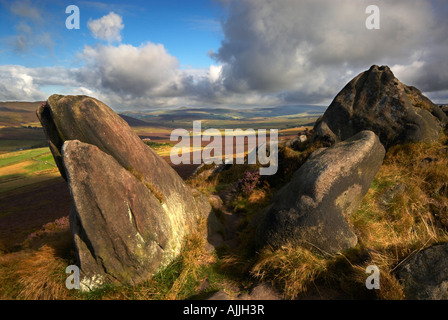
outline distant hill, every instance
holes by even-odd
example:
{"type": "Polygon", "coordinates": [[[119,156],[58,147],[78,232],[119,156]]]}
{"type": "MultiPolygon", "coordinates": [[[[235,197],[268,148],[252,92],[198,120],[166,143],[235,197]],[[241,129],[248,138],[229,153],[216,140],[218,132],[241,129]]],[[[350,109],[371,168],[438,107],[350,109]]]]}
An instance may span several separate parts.
{"type": "Polygon", "coordinates": [[[43,102],[41,101],[37,101],[35,102],[0,102],[0,126],[16,126],[25,125],[39,121],[36,114],[36,110],[38,106],[43,102]]]}
{"type": "Polygon", "coordinates": [[[131,127],[143,127],[150,126],[150,124],[145,121],[134,118],[123,114],[119,114],[119,116],[125,120],[131,127]]]}
{"type": "MultiPolygon", "coordinates": [[[[321,115],[326,111],[326,106],[305,105],[265,107],[246,109],[214,108],[189,108],[183,107],[176,109],[168,109],[141,111],[128,111],[118,114],[132,127],[140,127],[155,126],[178,120],[190,121],[195,120],[246,120],[254,118],[271,118],[280,117],[291,118],[316,117],[321,115]]],[[[39,121],[36,115],[36,109],[43,101],[37,101],[35,102],[0,102],[0,126],[15,126],[28,125],[39,121]]]]}
{"type": "MultiPolygon", "coordinates": [[[[38,101],[34,102],[0,102],[0,154],[6,152],[39,147],[44,147],[48,145],[44,132],[36,113],[37,108],[41,105],[43,101],[38,101]]],[[[151,126],[147,122],[124,115],[119,115],[132,127],[146,127],[151,126]]]]}
{"type": "Polygon", "coordinates": [[[320,115],[324,113],[326,109],[326,106],[306,105],[295,105],[293,106],[289,105],[281,106],[264,108],[250,109],[249,112],[254,117],[263,117],[270,116],[275,117],[288,116],[308,114],[309,115],[320,115]]]}
{"type": "MultiPolygon", "coordinates": [[[[142,137],[150,137],[151,139],[166,138],[173,128],[191,128],[193,120],[203,120],[202,128],[234,129],[239,128],[269,129],[276,128],[281,130],[301,126],[313,126],[317,118],[324,113],[326,107],[310,105],[297,105],[295,106],[283,106],[245,109],[217,108],[182,107],[177,109],[167,109],[140,111],[130,111],[119,114],[142,137]]],[[[0,153],[21,149],[46,146],[45,135],[36,114],[36,109],[41,105],[43,101],[33,102],[0,102],[0,153]]]]}
{"type": "Polygon", "coordinates": [[[253,118],[270,118],[281,117],[294,118],[292,117],[301,118],[308,116],[318,116],[323,114],[326,110],[326,106],[307,105],[285,105],[287,106],[267,107],[244,109],[216,108],[189,108],[183,107],[176,109],[157,110],[147,111],[131,111],[123,112],[122,115],[126,115],[131,117],[136,118],[150,122],[157,121],[188,120],[210,119],[217,120],[245,120],[253,118]]]}
{"type": "MultiPolygon", "coordinates": [[[[37,101],[35,102],[0,102],[0,126],[14,127],[17,126],[28,125],[31,123],[38,123],[39,121],[36,114],[36,109],[40,106],[43,101],[37,101]]],[[[121,117],[132,127],[139,127],[150,126],[147,122],[126,115],[120,114],[121,117]]]]}

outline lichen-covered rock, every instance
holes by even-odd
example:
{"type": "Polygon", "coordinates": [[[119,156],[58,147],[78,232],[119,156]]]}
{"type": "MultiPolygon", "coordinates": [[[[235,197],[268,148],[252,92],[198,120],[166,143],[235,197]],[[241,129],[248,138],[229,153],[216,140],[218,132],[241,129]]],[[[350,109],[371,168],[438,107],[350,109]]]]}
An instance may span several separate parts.
{"type": "Polygon", "coordinates": [[[444,300],[448,299],[448,244],[437,245],[427,248],[417,253],[404,263],[398,272],[398,276],[403,285],[406,298],[412,300],[444,300]]]}
{"type": "Polygon", "coordinates": [[[67,140],[62,147],[63,162],[73,200],[70,223],[79,260],[79,266],[83,272],[81,286],[92,288],[105,281],[116,281],[120,283],[135,284],[145,280],[153,273],[171,261],[176,254],[177,247],[175,230],[169,213],[165,209],[165,205],[139,180],[131,173],[119,165],[115,159],[94,146],[74,140],[67,140]]]}
{"type": "Polygon", "coordinates": [[[370,131],[362,131],[346,141],[338,143],[330,148],[323,148],[315,151],[300,169],[296,171],[290,183],[286,185],[275,195],[273,203],[259,219],[260,224],[257,230],[257,241],[259,246],[268,244],[274,247],[279,247],[289,242],[318,248],[329,253],[335,253],[349,248],[357,244],[357,238],[347,222],[347,218],[357,207],[368,190],[373,179],[382,164],[385,154],[385,150],[376,135],[370,131]]]}
{"type": "MultiPolygon", "coordinates": [[[[179,254],[186,234],[197,229],[199,219],[208,219],[212,211],[207,198],[199,193],[195,195],[175,171],[134,133],[127,123],[105,104],[93,98],[85,96],[69,96],[53,95],[36,111],[45,131],[54,157],[62,176],[67,179],[74,204],[74,209],[71,214],[71,221],[75,224],[78,236],[77,247],[83,273],[88,277],[103,270],[109,280],[114,279],[119,282],[132,283],[138,282],[162,266],[167,264],[179,254]],[[148,236],[163,247],[162,252],[155,246],[141,248],[131,241],[140,239],[135,230],[124,225],[124,220],[141,209],[142,217],[136,219],[149,219],[151,223],[144,227],[148,236]],[[121,247],[105,241],[100,234],[95,233],[97,222],[106,217],[117,217],[118,225],[109,218],[107,225],[108,238],[122,241],[121,247]],[[143,255],[147,271],[139,273],[133,269],[135,265],[130,264],[126,257],[134,257],[143,255]],[[105,256],[116,261],[112,263],[106,263],[105,256]],[[149,262],[151,255],[154,261],[149,262]],[[143,211],[148,215],[143,217],[143,211]],[[125,276],[125,269],[129,276],[125,276]]],[[[139,232],[146,244],[151,242],[144,237],[141,228],[139,232]]]]}
{"type": "Polygon", "coordinates": [[[399,143],[420,141],[433,142],[437,140],[443,127],[448,124],[448,117],[439,107],[433,103],[416,88],[405,85],[398,80],[387,66],[378,67],[374,65],[367,71],[360,74],[347,84],[335,98],[324,114],[322,118],[316,121],[314,139],[321,139],[333,142],[346,140],[358,132],[364,130],[370,130],[376,133],[385,147],[388,148],[399,143]]]}

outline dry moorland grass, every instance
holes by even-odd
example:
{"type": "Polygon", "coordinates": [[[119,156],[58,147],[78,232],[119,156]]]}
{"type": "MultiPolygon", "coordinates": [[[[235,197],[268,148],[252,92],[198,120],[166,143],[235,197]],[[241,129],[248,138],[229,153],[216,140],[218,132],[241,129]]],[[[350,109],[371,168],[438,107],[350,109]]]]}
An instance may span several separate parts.
{"type": "Polygon", "coordinates": [[[310,252],[302,248],[285,247],[275,251],[269,250],[262,252],[255,261],[251,272],[259,278],[271,280],[283,293],[286,299],[305,298],[309,297],[330,298],[328,291],[337,291],[336,297],[344,298],[379,299],[405,299],[403,289],[395,273],[404,262],[417,252],[432,245],[448,241],[448,139],[444,134],[439,141],[433,144],[415,143],[397,146],[389,150],[383,164],[372,183],[371,187],[358,209],[350,218],[350,222],[358,236],[358,245],[354,248],[335,256],[330,256],[316,252],[310,252]],[[381,289],[370,291],[365,288],[366,268],[370,265],[376,265],[380,270],[381,289]]]}
{"type": "Polygon", "coordinates": [[[74,299],[72,292],[68,291],[65,286],[65,279],[69,276],[65,273],[65,269],[68,265],[73,264],[71,236],[69,230],[58,230],[37,246],[33,245],[30,247],[25,246],[23,250],[11,253],[0,253],[0,295],[0,299],[50,300],[74,299]]]}
{"type": "MultiPolygon", "coordinates": [[[[350,218],[350,222],[360,241],[356,247],[336,255],[331,255],[298,247],[286,246],[275,251],[268,247],[258,252],[254,250],[252,218],[267,206],[276,190],[285,183],[285,179],[261,181],[250,194],[233,193],[228,204],[244,218],[238,228],[241,244],[236,250],[224,246],[213,252],[206,249],[206,244],[199,229],[187,239],[181,255],[163,271],[141,285],[130,287],[108,286],[90,293],[68,291],[65,287],[65,267],[74,263],[74,254],[68,229],[45,233],[25,245],[22,251],[0,254],[0,298],[5,299],[175,299],[200,298],[219,289],[244,290],[259,281],[270,282],[288,299],[316,298],[377,299],[405,299],[403,289],[395,273],[410,256],[431,245],[448,241],[448,138],[444,135],[436,144],[417,143],[402,145],[390,149],[366,196],[358,209],[350,218]],[[369,290],[365,289],[366,269],[371,264],[380,268],[381,290],[369,290]],[[205,281],[209,284],[203,289],[205,281]]],[[[189,184],[207,194],[216,193],[224,194],[234,188],[237,180],[242,178],[247,171],[253,171],[256,166],[239,165],[209,178],[194,178],[189,180],[189,184]]],[[[309,154],[319,146],[309,144],[301,151],[294,151],[288,148],[281,151],[282,162],[280,170],[287,175],[294,170],[297,162],[304,162],[309,154]]]]}

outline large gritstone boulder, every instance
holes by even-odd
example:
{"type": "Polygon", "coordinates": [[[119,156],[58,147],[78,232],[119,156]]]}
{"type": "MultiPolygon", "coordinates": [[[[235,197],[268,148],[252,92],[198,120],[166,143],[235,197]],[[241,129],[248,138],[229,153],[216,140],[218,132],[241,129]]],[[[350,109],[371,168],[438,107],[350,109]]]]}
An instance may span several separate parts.
{"type": "Polygon", "coordinates": [[[62,151],[64,166],[73,200],[73,209],[70,216],[70,224],[79,256],[79,262],[84,274],[82,284],[89,287],[93,287],[99,282],[116,279],[121,283],[134,284],[146,279],[156,270],[170,261],[176,249],[176,238],[175,229],[169,215],[164,208],[163,200],[157,198],[149,188],[131,173],[125,169],[111,156],[101,151],[98,147],[75,140],[69,140],[64,143],[62,151]]]}
{"type": "Polygon", "coordinates": [[[302,167],[294,173],[292,180],[275,195],[273,204],[260,219],[261,223],[257,230],[257,239],[260,246],[268,244],[274,247],[279,247],[289,242],[316,248],[328,253],[335,253],[349,248],[357,244],[357,238],[347,222],[349,215],[356,209],[367,192],[375,175],[382,164],[385,154],[385,150],[376,135],[370,131],[362,131],[346,141],[338,143],[331,147],[319,149],[312,154],[302,167]]]}
{"type": "Polygon", "coordinates": [[[69,96],[53,95],[36,112],[46,132],[51,149],[62,176],[67,180],[73,201],[73,207],[70,215],[71,225],[78,254],[83,283],[90,287],[96,286],[105,281],[134,284],[142,281],[174,259],[180,252],[185,237],[191,230],[197,230],[198,222],[202,219],[208,219],[211,212],[210,203],[200,194],[193,195],[190,189],[173,169],[135,134],[126,122],[107,106],[94,98],[83,96],[69,96]]]}
{"type": "Polygon", "coordinates": [[[398,273],[398,276],[404,287],[404,291],[407,299],[414,300],[448,300],[448,244],[446,243],[427,248],[411,256],[401,267],[398,273]]]}
{"type": "Polygon", "coordinates": [[[416,142],[420,141],[433,142],[437,140],[441,131],[448,123],[448,117],[439,107],[433,103],[418,90],[414,87],[404,85],[394,75],[388,66],[379,67],[374,65],[367,71],[362,73],[349,82],[335,98],[322,117],[316,122],[314,139],[323,139],[332,142],[343,141],[363,130],[371,130],[379,136],[380,140],[387,149],[397,144],[408,142],[416,142]]]}

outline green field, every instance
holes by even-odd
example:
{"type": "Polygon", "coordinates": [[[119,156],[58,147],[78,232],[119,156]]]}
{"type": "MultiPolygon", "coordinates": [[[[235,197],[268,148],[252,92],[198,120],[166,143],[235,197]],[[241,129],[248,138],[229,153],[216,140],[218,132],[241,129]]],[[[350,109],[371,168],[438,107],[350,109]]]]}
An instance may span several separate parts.
{"type": "Polygon", "coordinates": [[[53,157],[52,157],[49,148],[39,148],[35,149],[13,152],[1,155],[0,156],[0,168],[9,165],[13,163],[20,162],[26,160],[33,159],[37,158],[41,160],[45,158],[47,162],[48,161],[52,161],[54,165],[53,157]]]}
{"type": "Polygon", "coordinates": [[[59,176],[59,172],[49,148],[39,148],[13,152],[2,154],[0,156],[0,193],[47,180],[59,176]]]}

